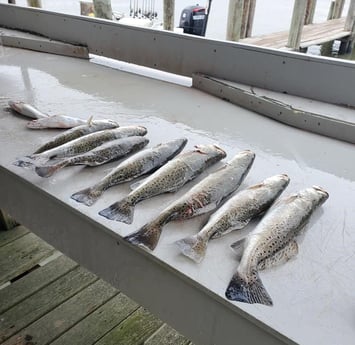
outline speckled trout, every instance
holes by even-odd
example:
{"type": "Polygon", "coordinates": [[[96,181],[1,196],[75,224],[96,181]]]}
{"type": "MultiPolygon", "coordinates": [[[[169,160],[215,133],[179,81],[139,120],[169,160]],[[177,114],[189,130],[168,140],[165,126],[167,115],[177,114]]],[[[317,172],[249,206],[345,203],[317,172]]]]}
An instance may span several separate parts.
{"type": "Polygon", "coordinates": [[[25,103],[21,101],[14,101],[10,100],[8,103],[11,109],[20,114],[30,118],[35,119],[45,118],[49,116],[48,114],[43,113],[36,108],[29,104],[25,103]]]}
{"type": "Polygon", "coordinates": [[[72,195],[71,198],[88,206],[90,206],[95,203],[98,198],[109,188],[118,184],[130,181],[136,178],[154,171],[159,168],[182,151],[187,142],[187,138],[180,138],[164,143],[158,145],[154,147],[146,149],[135,154],[122,162],[108,174],[105,176],[97,183],[91,187],[82,190],[72,195]]]}
{"type": "Polygon", "coordinates": [[[93,120],[88,122],[89,123],[72,128],[67,130],[63,133],[61,133],[56,136],[51,140],[38,148],[34,153],[35,154],[41,153],[48,150],[66,143],[70,141],[91,133],[107,129],[112,129],[120,127],[117,122],[110,120],[93,120]]]}
{"type": "Polygon", "coordinates": [[[252,186],[239,192],[227,201],[224,205],[211,215],[208,221],[198,234],[184,238],[176,242],[182,253],[196,262],[200,263],[204,257],[207,249],[208,241],[212,238],[218,238],[234,230],[238,230],[242,229],[255,217],[266,211],[285,189],[290,181],[288,175],[276,175],[266,179],[262,182],[252,186]]]}
{"type": "Polygon", "coordinates": [[[56,128],[72,128],[77,126],[86,124],[89,121],[82,119],[78,118],[64,115],[49,115],[42,112],[33,106],[29,104],[19,101],[9,101],[8,103],[11,109],[24,116],[35,119],[27,123],[27,127],[33,129],[56,128]]]}
{"type": "Polygon", "coordinates": [[[144,200],[166,192],[175,192],[188,182],[196,177],[208,167],[224,158],[226,155],[225,151],[215,145],[197,145],[194,150],[179,155],[170,161],[151,175],[141,184],[123,199],[113,204],[107,208],[99,212],[99,214],[109,219],[124,222],[128,224],[132,224],[133,218],[134,208],[137,203],[144,200]]]}
{"type": "Polygon", "coordinates": [[[147,138],[140,136],[132,136],[130,137],[117,139],[105,143],[83,154],[63,159],[56,163],[45,166],[36,166],[35,171],[40,177],[49,177],[59,170],[65,167],[75,165],[98,166],[123,157],[130,153],[138,151],[148,144],[149,140],[147,138]]]}
{"type": "Polygon", "coordinates": [[[328,199],[328,193],[322,188],[314,185],[313,187],[305,189],[280,200],[269,210],[261,221],[251,233],[244,239],[233,244],[232,248],[237,251],[244,248],[240,263],[228,286],[225,294],[228,299],[248,303],[258,303],[270,306],[274,303],[262,283],[258,273],[260,269],[271,267],[287,261],[298,252],[298,247],[295,238],[306,225],[314,211],[328,199]]]}
{"type": "Polygon", "coordinates": [[[238,154],[221,168],[205,177],[203,180],[193,187],[184,195],[163,210],[155,220],[145,225],[139,230],[125,237],[127,241],[151,250],[154,250],[159,240],[164,225],[171,221],[188,219],[213,210],[219,206],[221,202],[237,189],[245,178],[249,171],[253,163],[255,155],[252,151],[243,151],[238,154]]]}
{"type": "Polygon", "coordinates": [[[56,159],[70,157],[87,152],[104,143],[113,140],[131,136],[144,136],[147,132],[146,128],[141,126],[125,126],[122,127],[95,132],[78,138],[56,147],[38,154],[34,154],[17,160],[14,164],[18,166],[27,167],[33,165],[42,165],[51,159],[56,159]]]}

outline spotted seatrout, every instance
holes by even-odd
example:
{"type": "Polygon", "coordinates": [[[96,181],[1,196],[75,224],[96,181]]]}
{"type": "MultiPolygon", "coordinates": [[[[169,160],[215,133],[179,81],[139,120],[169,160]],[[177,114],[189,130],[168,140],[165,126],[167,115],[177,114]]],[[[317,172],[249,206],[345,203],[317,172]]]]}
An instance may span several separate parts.
{"type": "Polygon", "coordinates": [[[271,298],[263,285],[258,273],[259,270],[267,267],[271,267],[287,261],[291,257],[297,254],[298,248],[295,238],[307,223],[314,211],[328,199],[328,193],[320,187],[313,186],[283,199],[279,201],[271,208],[253,231],[244,239],[233,244],[232,247],[237,251],[242,248],[244,249],[241,260],[236,272],[233,276],[225,293],[226,297],[231,300],[249,303],[258,303],[271,306],[273,303],[271,298]]]}
{"type": "Polygon", "coordinates": [[[51,159],[55,159],[71,157],[77,155],[87,152],[104,143],[113,140],[131,136],[144,136],[147,132],[146,127],[136,126],[126,126],[113,129],[109,129],[92,133],[78,138],[56,147],[38,154],[34,154],[17,160],[14,164],[18,166],[27,167],[33,165],[42,165],[51,159]]]}
{"type": "Polygon", "coordinates": [[[276,175],[266,179],[261,183],[252,186],[239,192],[226,202],[222,207],[212,214],[206,225],[196,235],[187,237],[176,242],[182,253],[196,262],[201,262],[205,255],[207,249],[208,241],[212,238],[217,238],[234,230],[238,230],[243,228],[249,223],[251,219],[266,211],[285,189],[290,181],[288,175],[276,175]]]}
{"type": "Polygon", "coordinates": [[[42,177],[49,177],[59,170],[67,166],[75,165],[98,166],[123,157],[128,154],[139,150],[148,144],[149,140],[147,138],[140,136],[132,136],[130,137],[117,139],[105,143],[91,150],[80,155],[75,156],[63,159],[58,162],[57,163],[45,166],[38,166],[34,169],[38,175],[42,177]]]}
{"type": "Polygon", "coordinates": [[[72,128],[78,126],[83,125],[88,123],[88,120],[86,120],[79,118],[63,115],[52,115],[50,116],[49,116],[33,120],[29,122],[28,122],[26,126],[31,129],[37,129],[56,128],[60,128],[65,129],[72,128]]]}
{"type": "Polygon", "coordinates": [[[43,113],[31,105],[23,102],[21,101],[11,101],[11,99],[8,103],[11,109],[15,111],[20,114],[33,119],[37,119],[46,118],[50,115],[43,113]]]}
{"type": "Polygon", "coordinates": [[[131,225],[133,219],[134,207],[139,202],[157,195],[168,192],[174,192],[181,188],[184,184],[193,179],[208,167],[225,157],[226,155],[225,151],[215,145],[198,145],[194,150],[179,155],[158,170],[150,176],[124,199],[113,204],[109,207],[99,212],[99,214],[109,219],[124,222],[131,225]]]}
{"type": "Polygon", "coordinates": [[[41,153],[48,150],[66,143],[70,141],[91,133],[107,129],[112,129],[120,127],[117,122],[110,120],[94,120],[86,124],[69,129],[62,133],[56,136],[50,141],[38,148],[34,153],[35,154],[41,153]]]}
{"type": "Polygon", "coordinates": [[[90,206],[109,188],[118,184],[130,181],[138,177],[152,172],[162,166],[171,159],[183,150],[187,142],[187,138],[181,138],[158,145],[152,148],[148,148],[132,156],[121,163],[97,183],[91,187],[85,189],[73,194],[71,198],[88,206],[90,206]]]}
{"type": "Polygon", "coordinates": [[[184,195],[163,210],[157,218],[151,222],[146,224],[139,230],[125,237],[126,240],[132,243],[154,251],[159,239],[164,225],[171,221],[188,219],[193,217],[213,210],[218,207],[223,200],[238,188],[248,173],[253,163],[255,155],[252,151],[242,151],[236,155],[233,159],[215,172],[209,175],[191,189],[184,195]]]}

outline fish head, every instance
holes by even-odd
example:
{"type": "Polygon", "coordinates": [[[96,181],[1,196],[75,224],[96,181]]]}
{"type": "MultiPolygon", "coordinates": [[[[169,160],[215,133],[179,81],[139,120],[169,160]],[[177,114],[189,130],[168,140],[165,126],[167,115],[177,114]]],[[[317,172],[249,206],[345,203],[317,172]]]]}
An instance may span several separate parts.
{"type": "Polygon", "coordinates": [[[329,197],[329,193],[321,187],[319,186],[314,185],[312,188],[317,194],[319,198],[319,203],[321,204],[325,202],[329,197]]]}
{"type": "Polygon", "coordinates": [[[220,159],[225,158],[227,154],[226,153],[225,151],[216,144],[212,144],[208,145],[196,145],[194,150],[200,153],[208,155],[212,157],[218,156],[219,158],[220,159]]]}
{"type": "Polygon", "coordinates": [[[266,178],[263,182],[263,184],[268,184],[277,188],[279,187],[284,188],[286,188],[290,181],[290,179],[288,175],[286,174],[279,174],[266,178]]]}
{"type": "Polygon", "coordinates": [[[233,157],[234,158],[227,163],[230,165],[240,166],[244,166],[246,167],[251,166],[255,158],[255,153],[250,150],[244,150],[239,152],[233,157]]]}
{"type": "Polygon", "coordinates": [[[315,186],[313,186],[302,190],[298,193],[298,197],[299,197],[306,200],[310,200],[314,206],[317,206],[322,204],[327,200],[329,196],[328,192],[323,189],[322,187],[313,185],[315,186]]]}

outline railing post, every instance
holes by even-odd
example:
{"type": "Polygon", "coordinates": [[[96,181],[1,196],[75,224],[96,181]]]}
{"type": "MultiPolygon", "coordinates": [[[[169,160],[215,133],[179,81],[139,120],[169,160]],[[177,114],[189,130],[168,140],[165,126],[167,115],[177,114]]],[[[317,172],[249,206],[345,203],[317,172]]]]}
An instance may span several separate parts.
{"type": "Polygon", "coordinates": [[[241,32],[243,16],[244,2],[244,0],[229,0],[228,16],[227,25],[227,30],[226,39],[232,41],[238,41],[241,37],[241,32]]]}
{"type": "Polygon", "coordinates": [[[292,18],[290,28],[288,40],[287,47],[292,49],[295,50],[299,50],[300,46],[302,31],[303,28],[306,11],[307,4],[307,0],[295,0],[292,18]]]}
{"type": "Polygon", "coordinates": [[[173,31],[174,27],[174,18],[175,4],[175,0],[164,0],[164,12],[163,25],[163,29],[166,30],[173,31]]]}

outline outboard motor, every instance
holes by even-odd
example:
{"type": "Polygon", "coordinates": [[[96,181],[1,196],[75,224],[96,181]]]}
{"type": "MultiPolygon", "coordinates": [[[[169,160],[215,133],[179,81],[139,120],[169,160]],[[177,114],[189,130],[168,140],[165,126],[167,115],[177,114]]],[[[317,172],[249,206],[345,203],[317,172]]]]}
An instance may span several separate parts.
{"type": "Polygon", "coordinates": [[[206,29],[208,17],[208,13],[206,12],[206,8],[198,5],[194,6],[189,6],[184,8],[181,14],[179,28],[183,28],[183,32],[189,34],[201,36],[205,36],[206,29]]]}

